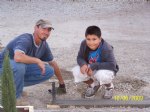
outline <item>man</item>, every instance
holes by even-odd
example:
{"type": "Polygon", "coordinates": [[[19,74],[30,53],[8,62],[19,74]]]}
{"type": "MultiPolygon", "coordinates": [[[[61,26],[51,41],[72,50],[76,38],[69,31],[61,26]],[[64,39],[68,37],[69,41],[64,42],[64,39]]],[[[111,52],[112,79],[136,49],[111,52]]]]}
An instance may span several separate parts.
{"type": "MultiPolygon", "coordinates": [[[[58,90],[62,90],[62,93],[66,93],[66,91],[64,81],[61,75],[60,69],[59,68],[57,64],[54,60],[53,56],[47,42],[46,41],[50,35],[52,29],[53,31],[54,29],[49,21],[41,19],[42,20],[37,21],[35,26],[33,35],[31,34],[26,33],[19,36],[10,42],[8,44],[5,49],[4,49],[0,55],[1,59],[3,58],[5,53],[8,49],[9,52],[11,68],[12,68],[14,76],[14,80],[16,89],[16,97],[17,99],[20,98],[23,92],[23,87],[26,86],[34,85],[49,79],[50,78],[55,74],[59,81],[59,85],[58,90]]],[[[2,66],[0,66],[1,71],[2,73],[2,66]]]]}

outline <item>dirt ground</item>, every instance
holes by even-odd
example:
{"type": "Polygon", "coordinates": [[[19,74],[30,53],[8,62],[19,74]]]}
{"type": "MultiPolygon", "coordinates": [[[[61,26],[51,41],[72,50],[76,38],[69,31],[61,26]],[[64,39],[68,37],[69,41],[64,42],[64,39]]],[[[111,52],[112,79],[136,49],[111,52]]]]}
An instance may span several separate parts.
{"type": "MultiPolygon", "coordinates": [[[[67,90],[67,94],[65,95],[57,96],[57,98],[62,99],[77,99],[81,98],[81,94],[85,88],[85,84],[75,84],[72,76],[71,69],[77,64],[76,59],[77,53],[79,49],[80,43],[84,38],[84,33],[86,28],[90,25],[97,25],[101,28],[102,32],[102,37],[111,44],[114,48],[114,52],[120,69],[114,81],[115,89],[114,96],[121,95],[133,96],[135,95],[140,96],[144,96],[145,99],[149,98],[150,92],[150,62],[149,64],[150,54],[149,50],[150,48],[150,21],[150,3],[145,0],[92,0],[94,1],[86,0],[50,0],[52,1],[44,0],[25,0],[23,1],[19,0],[15,0],[11,1],[1,0],[0,7],[0,39],[3,46],[6,46],[9,41],[14,38],[18,35],[27,32],[32,33],[35,22],[39,19],[43,18],[50,19],[55,29],[48,40],[48,42],[52,50],[54,56],[60,67],[66,84],[67,90]]],[[[51,82],[55,81],[58,86],[58,80],[54,77],[48,81],[34,86],[27,87],[26,86],[24,90],[28,92],[28,97],[24,98],[32,105],[33,105],[37,112],[42,112],[51,111],[47,109],[47,104],[50,104],[52,98],[51,94],[48,93],[48,89],[51,89],[51,82]]],[[[141,111],[149,112],[150,108],[145,108],[141,109],[137,108],[94,108],[87,109],[84,107],[77,107],[71,106],[65,109],[59,109],[56,111],[71,111],[75,112],[77,111],[102,112],[106,111],[114,112],[118,111],[122,112],[141,111]]],[[[98,92],[94,98],[101,98],[101,92],[98,92]]]]}

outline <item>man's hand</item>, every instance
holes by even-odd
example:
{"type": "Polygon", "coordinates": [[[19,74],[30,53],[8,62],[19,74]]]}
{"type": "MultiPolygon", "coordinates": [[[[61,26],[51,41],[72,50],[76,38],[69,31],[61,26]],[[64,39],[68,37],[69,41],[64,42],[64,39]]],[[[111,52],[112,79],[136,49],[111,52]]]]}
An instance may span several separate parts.
{"type": "Polygon", "coordinates": [[[81,73],[84,74],[88,72],[88,65],[84,64],[80,69],[81,73]]]}
{"type": "Polygon", "coordinates": [[[38,65],[40,68],[43,76],[45,73],[45,65],[46,63],[40,60],[38,61],[38,65]]]}
{"type": "Polygon", "coordinates": [[[56,93],[59,95],[66,94],[66,89],[65,84],[59,84],[59,87],[56,88],[56,93]]]}
{"type": "MultiPolygon", "coordinates": [[[[56,87],[56,94],[61,95],[66,94],[66,89],[65,84],[59,84],[59,87],[56,87]]],[[[48,91],[51,95],[53,92],[50,88],[48,91]]]]}

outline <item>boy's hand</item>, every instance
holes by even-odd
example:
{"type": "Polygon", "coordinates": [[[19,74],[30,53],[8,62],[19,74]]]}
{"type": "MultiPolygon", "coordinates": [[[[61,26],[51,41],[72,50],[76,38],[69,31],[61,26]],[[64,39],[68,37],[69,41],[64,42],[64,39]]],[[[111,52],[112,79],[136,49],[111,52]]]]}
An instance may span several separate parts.
{"type": "Polygon", "coordinates": [[[87,76],[88,74],[88,76],[92,76],[93,72],[91,68],[88,68],[87,76]]]}
{"type": "Polygon", "coordinates": [[[80,69],[81,73],[84,74],[88,72],[88,67],[85,63],[80,69]]]}

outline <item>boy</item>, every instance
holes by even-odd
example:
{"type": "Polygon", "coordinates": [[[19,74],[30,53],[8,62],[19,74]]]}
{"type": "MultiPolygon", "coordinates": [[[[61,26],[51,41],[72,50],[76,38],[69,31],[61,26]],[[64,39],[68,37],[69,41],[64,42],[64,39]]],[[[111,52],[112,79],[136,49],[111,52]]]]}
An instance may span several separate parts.
{"type": "Polygon", "coordinates": [[[108,99],[111,98],[112,98],[113,92],[114,87],[112,81],[114,78],[114,77],[118,71],[118,66],[115,59],[113,52],[113,47],[106,42],[101,36],[101,31],[99,27],[97,26],[89,26],[86,30],[85,35],[86,39],[82,41],[79,52],[78,51],[77,62],[79,66],[74,67],[73,69],[73,73],[75,80],[75,82],[83,82],[89,85],[86,91],[85,92],[85,97],[90,97],[94,95],[103,84],[105,87],[105,93],[103,97],[108,99]]]}

